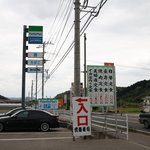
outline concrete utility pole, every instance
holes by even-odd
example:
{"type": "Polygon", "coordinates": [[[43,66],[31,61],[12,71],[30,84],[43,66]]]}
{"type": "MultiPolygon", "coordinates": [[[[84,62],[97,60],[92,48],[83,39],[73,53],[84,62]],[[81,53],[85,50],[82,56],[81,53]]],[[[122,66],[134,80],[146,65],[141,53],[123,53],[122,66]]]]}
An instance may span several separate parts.
{"type": "Polygon", "coordinates": [[[86,33],[84,33],[84,95],[86,98],[86,72],[87,74],[86,67],[86,42],[87,38],[86,37],[86,33]]]}
{"type": "Polygon", "coordinates": [[[33,99],[33,81],[32,79],[31,88],[31,102],[33,99]]]}
{"type": "Polygon", "coordinates": [[[36,66],[36,86],[35,90],[36,88],[35,99],[37,103],[37,91],[38,79],[38,66],[36,66]]]}
{"type": "Polygon", "coordinates": [[[43,60],[42,73],[42,100],[44,97],[44,61],[46,60],[44,60],[45,46],[45,41],[43,44],[43,60]]]}
{"type": "Polygon", "coordinates": [[[74,38],[75,43],[74,50],[74,96],[78,97],[79,95],[80,97],[80,0],[75,0],[75,22],[74,20],[75,24],[75,28],[74,33],[75,31],[74,38]]]}

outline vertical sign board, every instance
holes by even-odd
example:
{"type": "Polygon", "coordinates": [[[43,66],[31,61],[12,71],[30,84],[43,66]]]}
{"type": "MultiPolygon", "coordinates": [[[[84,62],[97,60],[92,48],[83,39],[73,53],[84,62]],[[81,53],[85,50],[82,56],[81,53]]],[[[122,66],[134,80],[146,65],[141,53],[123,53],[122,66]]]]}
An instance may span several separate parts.
{"type": "Polygon", "coordinates": [[[88,91],[88,96],[93,107],[96,106],[96,107],[99,106],[114,106],[115,104],[115,92],[116,88],[115,77],[115,67],[113,66],[87,66],[87,77],[88,91]]]}
{"type": "Polygon", "coordinates": [[[28,31],[29,32],[28,41],[29,44],[42,44],[43,42],[43,26],[29,26],[28,31]]]}
{"type": "Polygon", "coordinates": [[[91,135],[91,107],[89,99],[86,97],[73,97],[73,125],[73,135],[76,136],[82,136],[91,135]]]}

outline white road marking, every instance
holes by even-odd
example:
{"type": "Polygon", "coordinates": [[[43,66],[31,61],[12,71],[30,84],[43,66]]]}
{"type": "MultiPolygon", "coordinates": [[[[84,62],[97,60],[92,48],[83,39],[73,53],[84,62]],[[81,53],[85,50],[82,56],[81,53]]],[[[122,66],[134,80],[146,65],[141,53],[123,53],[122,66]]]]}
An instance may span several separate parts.
{"type": "Polygon", "coordinates": [[[35,133],[33,134],[37,134],[40,135],[44,133],[45,134],[54,134],[52,133],[56,134],[59,133],[59,134],[63,133],[61,134],[67,133],[65,134],[69,133],[73,133],[71,132],[68,131],[64,132],[4,132],[0,133],[0,135],[26,135],[27,133],[27,135],[35,133]]]}
{"type": "Polygon", "coordinates": [[[30,141],[43,140],[59,140],[63,139],[61,140],[66,139],[70,139],[74,137],[52,137],[50,138],[23,138],[9,139],[0,139],[0,141],[30,141]]]}

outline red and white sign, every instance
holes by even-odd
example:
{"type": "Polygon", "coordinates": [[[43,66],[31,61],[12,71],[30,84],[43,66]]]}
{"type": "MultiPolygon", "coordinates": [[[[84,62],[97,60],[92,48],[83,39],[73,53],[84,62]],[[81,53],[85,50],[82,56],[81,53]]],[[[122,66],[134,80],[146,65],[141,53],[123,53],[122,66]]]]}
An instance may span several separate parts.
{"type": "Polygon", "coordinates": [[[74,97],[72,98],[73,106],[73,135],[76,136],[82,136],[91,135],[91,111],[90,102],[88,98],[86,97],[74,97]]]}
{"type": "Polygon", "coordinates": [[[115,102],[115,89],[116,85],[115,80],[115,68],[113,63],[105,63],[105,66],[87,66],[87,76],[88,92],[88,96],[90,100],[92,106],[110,106],[114,106],[115,102]]]}

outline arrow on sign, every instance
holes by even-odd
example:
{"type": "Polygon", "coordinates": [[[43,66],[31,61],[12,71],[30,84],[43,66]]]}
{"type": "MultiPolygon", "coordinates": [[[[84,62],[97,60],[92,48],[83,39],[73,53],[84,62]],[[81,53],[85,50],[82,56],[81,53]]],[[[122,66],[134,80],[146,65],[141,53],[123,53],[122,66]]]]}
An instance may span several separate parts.
{"type": "Polygon", "coordinates": [[[79,102],[84,102],[88,100],[86,99],[78,98],[76,101],[79,102]]]}

